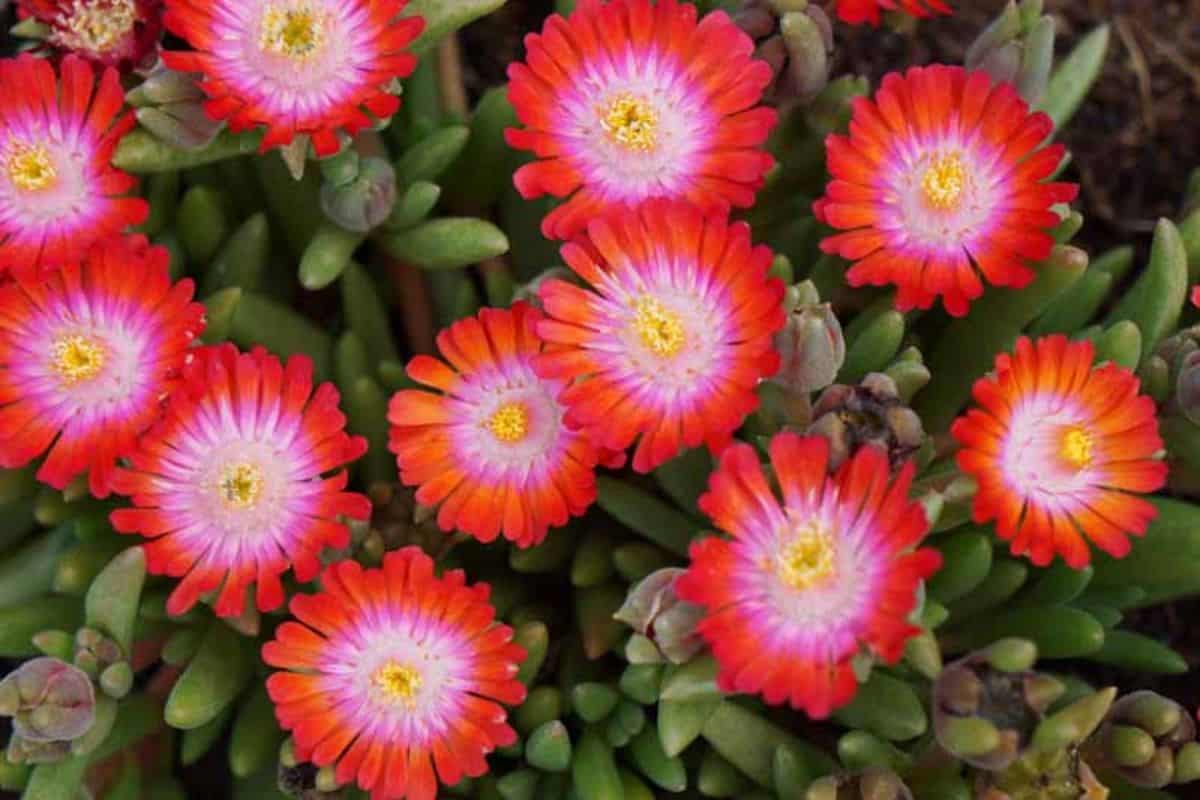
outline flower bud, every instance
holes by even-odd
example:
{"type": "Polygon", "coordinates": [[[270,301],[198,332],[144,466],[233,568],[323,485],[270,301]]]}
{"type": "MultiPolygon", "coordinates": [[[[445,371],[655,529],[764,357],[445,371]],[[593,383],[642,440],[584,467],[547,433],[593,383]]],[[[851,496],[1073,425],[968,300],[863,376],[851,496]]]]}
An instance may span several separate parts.
{"type": "MultiPolygon", "coordinates": [[[[1175,781],[1177,756],[1181,754],[1189,761],[1196,755],[1194,746],[1184,752],[1196,740],[1196,722],[1179,703],[1154,692],[1143,690],[1126,695],[1114,703],[1089,752],[1092,762],[1101,760],[1111,769],[1132,785],[1147,788],[1161,788],[1175,781]]],[[[1190,765],[1183,772],[1191,772],[1190,765]]],[[[1192,777],[1185,774],[1179,777],[1192,777]]]]}
{"type": "Polygon", "coordinates": [[[686,570],[679,568],[664,568],[651,573],[631,589],[624,603],[613,617],[624,622],[655,645],[662,656],[673,663],[680,664],[687,662],[703,648],[703,641],[695,628],[704,615],[703,607],[680,600],[674,591],[674,583],[686,570]]]}
{"type": "Polygon", "coordinates": [[[824,390],[813,409],[813,421],[807,433],[823,435],[831,442],[831,468],[836,467],[861,446],[869,444],[878,447],[887,453],[892,466],[898,466],[914,455],[924,441],[925,435],[920,418],[901,399],[895,382],[884,373],[870,373],[856,386],[835,384],[824,390]]]}
{"type": "Polygon", "coordinates": [[[118,643],[95,628],[83,627],[77,631],[75,639],[74,664],[90,676],[96,677],[108,667],[123,660],[124,656],[118,643]]]}
{"type": "Polygon", "coordinates": [[[914,795],[901,779],[891,770],[873,767],[856,774],[846,774],[825,776],[811,783],[805,795],[805,800],[913,800],[914,795]]]}
{"type": "Polygon", "coordinates": [[[27,743],[68,742],[86,732],[94,720],[95,696],[92,682],[83,671],[59,659],[48,657],[41,657],[27,661],[0,682],[0,713],[13,717],[13,731],[27,743]]]}
{"type": "Polygon", "coordinates": [[[791,313],[783,330],[776,334],[774,342],[781,359],[781,367],[772,380],[792,392],[805,394],[822,389],[833,382],[845,359],[846,349],[842,328],[830,305],[826,303],[817,305],[800,305],[791,313]]]}
{"type": "Polygon", "coordinates": [[[370,156],[359,161],[357,176],[338,185],[328,180],[321,187],[320,204],[327,217],[345,229],[360,233],[366,233],[386,220],[391,212],[396,198],[396,185],[394,169],[385,159],[370,156]]]}
{"type": "Polygon", "coordinates": [[[159,63],[151,70],[143,83],[128,93],[126,97],[127,102],[136,108],[136,117],[141,125],[163,141],[183,150],[199,149],[211,143],[224,126],[224,122],[211,119],[202,107],[206,97],[193,75],[174,71],[159,63]]]}

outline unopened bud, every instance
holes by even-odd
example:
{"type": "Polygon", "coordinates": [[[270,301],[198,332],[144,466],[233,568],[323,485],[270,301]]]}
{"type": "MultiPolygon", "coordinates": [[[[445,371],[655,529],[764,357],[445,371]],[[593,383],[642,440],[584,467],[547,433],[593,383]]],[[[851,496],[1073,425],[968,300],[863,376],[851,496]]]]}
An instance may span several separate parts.
{"type": "Polygon", "coordinates": [[[95,698],[92,682],[86,674],[77,668],[57,658],[41,657],[26,662],[0,681],[0,702],[4,715],[13,717],[13,731],[27,742],[42,742],[69,741],[83,734],[91,725],[94,718],[95,698]]]}
{"type": "Polygon", "coordinates": [[[675,581],[686,571],[680,568],[664,568],[650,574],[631,589],[624,603],[613,617],[624,622],[655,645],[665,659],[677,664],[685,663],[703,648],[703,641],[695,628],[704,615],[703,607],[679,599],[674,590],[675,581]]]}
{"type": "Polygon", "coordinates": [[[137,109],[135,114],[140,124],[161,140],[177,148],[184,150],[195,150],[205,147],[213,141],[223,128],[223,123],[209,118],[199,103],[191,101],[184,101],[137,109]]]}
{"type": "Polygon", "coordinates": [[[356,177],[340,185],[327,180],[321,188],[320,201],[322,209],[329,218],[345,229],[361,233],[366,233],[387,219],[395,203],[396,193],[395,173],[391,165],[382,158],[370,157],[360,160],[356,177]]]}
{"type": "Polygon", "coordinates": [[[842,328],[828,303],[817,305],[801,305],[790,314],[786,325],[775,337],[775,346],[781,357],[781,367],[772,380],[792,392],[805,394],[822,389],[832,383],[844,362],[846,349],[842,328]]]}

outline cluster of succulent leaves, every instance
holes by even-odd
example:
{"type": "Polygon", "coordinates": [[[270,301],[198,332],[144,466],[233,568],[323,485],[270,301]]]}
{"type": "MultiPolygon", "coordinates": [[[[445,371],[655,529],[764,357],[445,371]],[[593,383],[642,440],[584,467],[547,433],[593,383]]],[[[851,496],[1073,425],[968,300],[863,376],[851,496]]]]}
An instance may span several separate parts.
{"type": "MultiPolygon", "coordinates": [[[[1156,694],[1090,686],[1066,667],[1087,661],[1134,673],[1183,673],[1189,667],[1175,651],[1121,624],[1132,610],[1200,592],[1200,507],[1186,499],[1200,493],[1200,328],[1184,327],[1187,287],[1200,279],[1200,174],[1177,220],[1158,223],[1147,264],[1136,263],[1133,246],[1090,255],[1070,243],[1084,220],[1064,210],[1054,252],[1027,290],[990,292],[961,320],[926,314],[913,328],[882,291],[847,290],[840,260],[820,254],[811,201],[823,190],[823,137],[847,124],[850,99],[867,94],[867,81],[851,76],[802,86],[813,99],[790,110],[770,143],[779,164],[746,219],[779,255],[772,272],[794,286],[788,300],[806,320],[812,388],[839,383],[801,409],[781,400],[770,383],[747,430],[764,436],[803,419],[833,438],[872,438],[925,464],[915,486],[934,526],[930,542],[945,558],[915,617],[923,629],[900,664],[864,673],[856,699],[825,723],[717,690],[715,663],[693,639],[694,619],[663,590],[660,570],[683,565],[688,544],[704,527],[695,504],[714,465],[707,451],[690,451],[647,476],[602,475],[597,507],[529,550],[446,537],[399,485],[386,446],[386,397],[407,385],[395,332],[442,326],[487,304],[505,306],[558,262],[557,247],[538,232],[547,204],[521,200],[509,179],[520,158],[505,146],[503,130],[516,121],[502,86],[489,90],[468,110],[447,94],[437,58],[427,57],[404,86],[404,110],[363,147],[317,164],[256,153],[256,135],[223,132],[196,149],[166,145],[158,107],[172,100],[170,83],[149,83],[134,93],[144,128],[125,137],[115,165],[140,176],[153,213],[141,230],[171,251],[173,275],[195,277],[209,312],[206,339],[312,356],[318,376],[338,383],[351,430],[372,443],[355,476],[376,507],[371,522],[356,526],[349,556],[376,565],[385,551],[416,542],[491,586],[494,605],[528,655],[518,676],[530,693],[511,716],[520,741],[492,755],[490,775],[445,790],[452,797],[602,800],[663,796],[761,798],[1072,798],[1079,797],[1170,798],[1160,788],[1200,778],[1200,747],[1189,711],[1156,694]],[[972,385],[1021,334],[1063,333],[1094,341],[1099,357],[1136,370],[1158,405],[1171,468],[1170,497],[1154,498],[1159,517],[1125,560],[1100,556],[1086,569],[1041,568],[1008,556],[989,528],[969,522],[970,483],[934,454],[972,385]],[[429,282],[431,304],[390,309],[399,281],[429,282]],[[839,325],[820,300],[844,312],[839,325]]],[[[185,797],[172,764],[192,764],[221,747],[238,799],[363,797],[295,757],[274,719],[258,651],[282,618],[253,611],[222,621],[204,605],[175,618],[164,611],[169,581],[146,576],[142,552],[109,528],[107,502],[37,486],[29,469],[0,472],[0,657],[31,660],[0,684],[0,708],[17,730],[0,767],[0,785],[33,800],[68,800],[81,795],[85,773],[100,777],[104,800],[185,797]],[[81,695],[95,706],[86,731],[72,728],[81,695]],[[65,661],[90,678],[81,684],[62,670],[65,661]]],[[[1051,70],[1054,30],[1041,23],[1040,2],[1011,7],[977,42],[967,60],[1005,70],[1061,127],[1079,105],[1104,60],[1108,31],[1098,28],[1051,70]]],[[[430,24],[415,49],[429,57],[444,36],[503,5],[503,0],[413,1],[430,24]]]]}

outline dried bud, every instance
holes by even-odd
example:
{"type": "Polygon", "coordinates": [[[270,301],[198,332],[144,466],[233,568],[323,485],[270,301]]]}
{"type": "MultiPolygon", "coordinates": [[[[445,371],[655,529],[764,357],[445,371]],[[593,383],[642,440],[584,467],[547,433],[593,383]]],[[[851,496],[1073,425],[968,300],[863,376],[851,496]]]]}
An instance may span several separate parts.
{"type": "Polygon", "coordinates": [[[805,795],[805,800],[913,800],[914,794],[894,772],[882,768],[872,767],[860,773],[825,776],[811,783],[805,795]]]}
{"type": "Polygon", "coordinates": [[[742,8],[733,15],[734,22],[756,42],[756,57],[771,66],[774,77],[765,94],[766,102],[778,105],[810,101],[828,84],[834,44],[831,21],[822,9],[806,0],[744,0],[742,8]]]}
{"type": "Polygon", "coordinates": [[[925,434],[919,417],[902,402],[895,381],[882,373],[870,373],[856,386],[836,384],[824,390],[813,409],[813,421],[807,432],[823,435],[831,441],[831,467],[836,467],[860,446],[869,444],[886,451],[894,468],[913,456],[923,443],[925,434]]]}
{"type": "Polygon", "coordinates": [[[1072,747],[1049,751],[1032,751],[1001,772],[979,774],[976,795],[980,800],[1106,800],[1110,792],[1097,778],[1087,763],[1080,758],[1078,748],[1072,747]]]}
{"type": "Polygon", "coordinates": [[[792,392],[805,394],[824,388],[833,382],[844,361],[846,351],[842,328],[830,305],[826,303],[815,305],[800,305],[789,316],[787,324],[775,337],[775,346],[781,356],[781,368],[772,380],[792,392]]]}
{"type": "Polygon", "coordinates": [[[680,600],[674,591],[674,583],[686,571],[679,568],[664,568],[650,574],[631,589],[624,603],[613,617],[624,622],[656,646],[661,656],[672,663],[681,664],[687,662],[703,648],[703,642],[695,628],[704,615],[703,607],[680,600]]]}
{"type": "Polygon", "coordinates": [[[391,213],[396,197],[396,185],[394,169],[386,160],[376,157],[369,157],[357,162],[358,167],[357,176],[338,185],[328,180],[321,186],[320,201],[322,209],[329,218],[345,229],[363,234],[384,222],[391,213]]]}
{"type": "Polygon", "coordinates": [[[1160,788],[1172,783],[1196,779],[1198,750],[1195,721],[1179,703],[1151,691],[1138,691],[1123,697],[1113,704],[1106,720],[1092,743],[1089,754],[1093,762],[1101,761],[1132,785],[1148,788],[1160,788]]]}
{"type": "Polygon", "coordinates": [[[1053,17],[1041,15],[1042,0],[1025,0],[1019,5],[1011,0],[1002,12],[976,39],[968,49],[964,63],[967,69],[986,71],[995,81],[1013,84],[1029,104],[1036,104],[1045,92],[1052,66],[1055,34],[1055,25],[1053,17]]]}
{"type": "Polygon", "coordinates": [[[25,743],[69,742],[85,733],[94,720],[95,696],[92,682],[83,671],[59,659],[42,656],[28,661],[0,681],[0,713],[13,717],[13,730],[25,743]]]}
{"type": "Polygon", "coordinates": [[[1031,743],[1035,731],[1049,705],[1061,694],[1063,687],[1056,680],[1032,670],[1036,657],[1036,647],[1029,641],[1006,638],[945,667],[935,682],[933,709],[935,732],[942,747],[969,764],[986,770],[1001,770],[1012,764],[1031,743]]]}
{"type": "Polygon", "coordinates": [[[210,118],[202,107],[206,98],[193,75],[169,70],[159,62],[149,73],[143,83],[128,93],[126,97],[127,102],[136,108],[136,116],[140,124],[160,139],[180,149],[187,150],[199,149],[211,143],[224,127],[224,123],[210,118]]]}

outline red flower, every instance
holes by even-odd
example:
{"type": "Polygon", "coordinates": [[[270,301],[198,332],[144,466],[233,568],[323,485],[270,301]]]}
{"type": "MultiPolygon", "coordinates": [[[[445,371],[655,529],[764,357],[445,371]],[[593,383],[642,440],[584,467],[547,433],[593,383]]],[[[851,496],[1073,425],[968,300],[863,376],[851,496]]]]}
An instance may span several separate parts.
{"type": "Polygon", "coordinates": [[[32,17],[50,27],[46,42],[57,51],[75,54],[94,62],[128,71],[138,66],[154,51],[162,31],[161,0],[18,0],[18,14],[23,17],[32,17]]]}
{"type": "Polygon", "coordinates": [[[944,0],[835,0],[837,16],[843,21],[850,24],[860,24],[866,22],[876,26],[880,23],[881,11],[901,10],[915,17],[926,17],[936,14],[949,14],[953,12],[944,0]]]}
{"type": "Polygon", "coordinates": [[[1030,264],[1046,259],[1054,243],[1048,230],[1060,221],[1052,206],[1075,198],[1077,185],[1045,182],[1057,169],[1064,155],[1063,145],[1041,146],[1054,129],[1049,116],[1032,112],[1010,84],[994,84],[985,72],[968,73],[961,68],[936,65],[886,76],[874,99],[855,100],[849,136],[830,136],[827,141],[828,166],[833,179],[813,208],[818,218],[843,232],[823,240],[821,248],[854,262],[846,276],[852,286],[893,284],[898,287],[896,302],[898,309],[929,308],[939,296],[952,315],[965,316],[970,302],[984,293],[980,275],[993,285],[1021,288],[1035,277],[1030,264]]]}
{"type": "Polygon", "coordinates": [[[186,40],[194,50],[163,52],[163,62],[172,69],[203,74],[201,88],[211,98],[204,107],[213,119],[226,120],[235,132],[265,127],[261,150],[290,144],[297,135],[308,135],[318,157],[334,154],[340,147],[339,134],[351,135],[395,113],[401,104],[392,87],[395,81],[412,73],[417,58],[404,50],[425,27],[421,17],[400,17],[408,0],[195,0],[165,0],[167,29],[186,40]]]}
{"type": "Polygon", "coordinates": [[[1014,355],[999,354],[994,375],[980,379],[972,390],[978,406],[954,422],[951,432],[962,448],[958,455],[959,467],[979,481],[974,503],[974,519],[981,523],[994,520],[999,537],[1010,542],[1012,554],[1027,555],[1039,567],[1050,563],[1056,553],[1077,570],[1089,564],[1090,554],[1085,538],[1114,557],[1123,557],[1131,550],[1127,534],[1142,535],[1156,514],[1155,506],[1134,495],[1153,492],[1164,485],[1168,468],[1156,455],[1163,449],[1152,399],[1139,394],[1139,381],[1130,371],[1112,363],[1094,367],[1094,347],[1090,341],[1071,342],[1059,334],[1037,340],[1019,339],[1014,355]]]}

